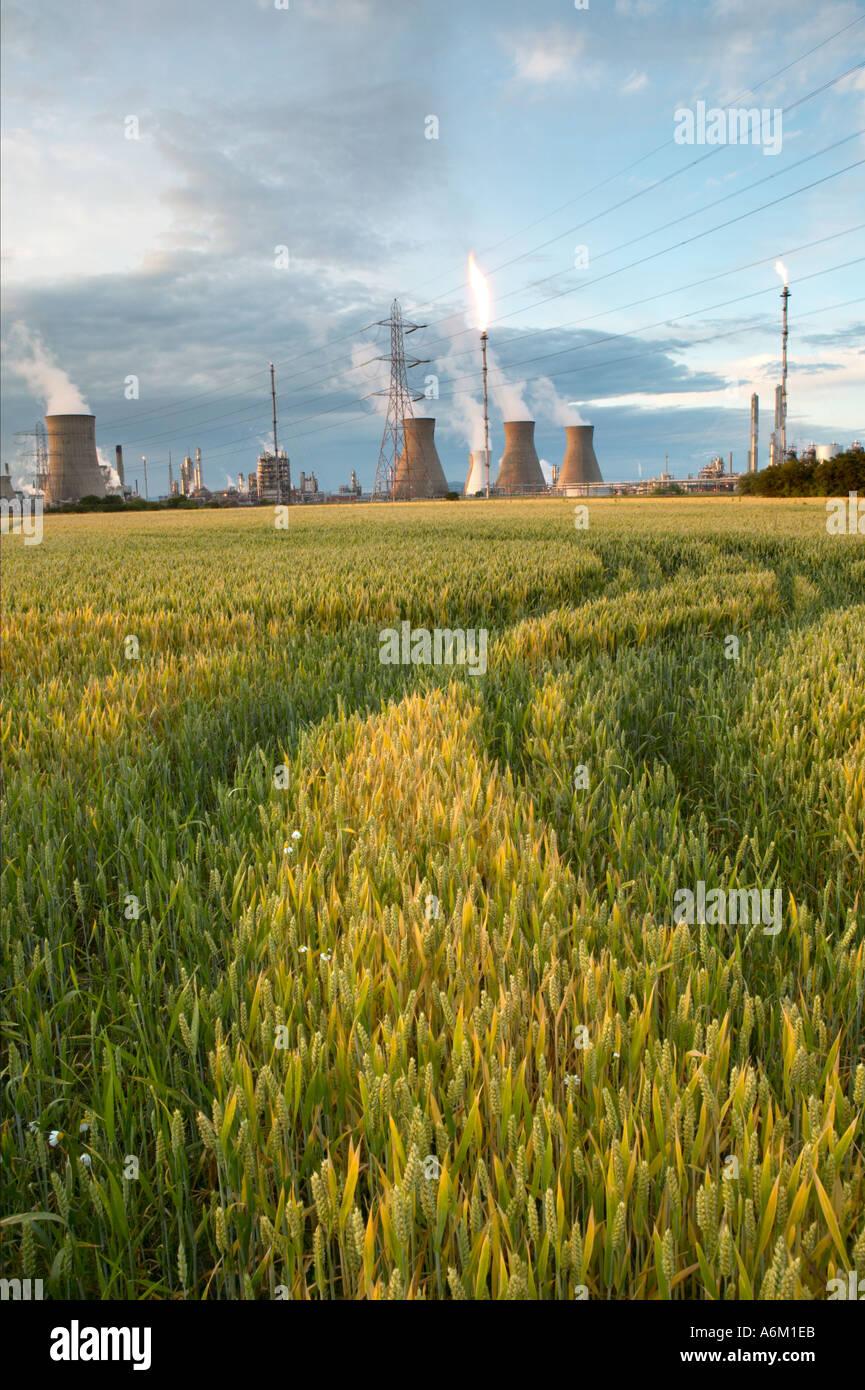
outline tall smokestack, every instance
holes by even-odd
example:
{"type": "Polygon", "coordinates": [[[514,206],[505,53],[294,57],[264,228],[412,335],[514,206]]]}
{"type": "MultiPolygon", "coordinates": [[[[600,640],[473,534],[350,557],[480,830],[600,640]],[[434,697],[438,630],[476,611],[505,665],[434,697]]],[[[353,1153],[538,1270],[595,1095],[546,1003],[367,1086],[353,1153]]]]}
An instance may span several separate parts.
{"type": "Polygon", "coordinates": [[[519,492],[526,490],[541,492],[546,486],[534,442],[535,421],[513,421],[504,423],[505,446],[496,483],[496,491],[519,492]]]}
{"type": "Polygon", "coordinates": [[[775,389],[774,410],[774,429],[771,444],[772,463],[777,464],[783,461],[781,450],[783,405],[783,389],[781,385],[777,385],[775,389]]]}
{"type": "Polygon", "coordinates": [[[787,355],[788,333],[788,302],[790,293],[788,285],[785,280],[782,296],[783,307],[782,314],[782,372],[781,395],[781,463],[786,462],[787,452],[786,427],[787,417],[787,355]]]}
{"type": "Polygon", "coordinates": [[[404,500],[446,496],[448,488],[434,440],[435,418],[425,417],[407,417],[403,419],[404,444],[396,468],[393,495],[395,499],[404,500]]]}
{"type": "Polygon", "coordinates": [[[557,492],[573,488],[582,487],[589,483],[599,483],[603,481],[593,445],[594,426],[588,425],[566,426],[566,448],[563,460],[555,485],[557,492]]]}
{"type": "Polygon", "coordinates": [[[122,445],[115,445],[116,470],[121,485],[125,483],[123,460],[122,445]]]}
{"type": "Polygon", "coordinates": [[[196,490],[201,490],[202,486],[201,463],[201,450],[197,446],[196,451],[195,474],[195,486],[196,490]]]}
{"type": "Polygon", "coordinates": [[[69,501],[77,501],[88,495],[105,496],[105,485],[98,461],[95,443],[95,416],[88,414],[60,414],[46,416],[49,451],[49,468],[45,500],[52,505],[69,501]]]}
{"type": "Polygon", "coordinates": [[[753,392],[751,399],[750,445],[748,465],[748,472],[758,472],[758,435],[759,413],[759,396],[753,392]]]}

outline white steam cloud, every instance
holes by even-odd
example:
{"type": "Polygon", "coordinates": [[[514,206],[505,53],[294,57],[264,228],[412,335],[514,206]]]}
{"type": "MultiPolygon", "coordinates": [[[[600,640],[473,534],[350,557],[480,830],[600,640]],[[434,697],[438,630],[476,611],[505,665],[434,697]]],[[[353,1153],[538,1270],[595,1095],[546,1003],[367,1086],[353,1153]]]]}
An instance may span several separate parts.
{"type": "MultiPolygon", "coordinates": [[[[105,457],[101,448],[97,446],[96,451],[98,464],[108,487],[120,490],[121,486],[120,478],[115,468],[105,457]]],[[[67,413],[76,413],[74,412],[64,412],[67,413]]]]}
{"type": "Polygon", "coordinates": [[[7,347],[7,366],[26,381],[33,393],[43,401],[46,414],[91,414],[87,402],[67,374],[57,363],[38,333],[30,329],[18,320],[9,331],[7,347]]]}
{"type": "Polygon", "coordinates": [[[504,421],[528,420],[533,418],[524,398],[525,382],[515,383],[507,381],[501,368],[496,362],[492,351],[488,346],[487,353],[489,372],[489,388],[490,394],[504,421]]]}
{"type": "Polygon", "coordinates": [[[532,384],[532,400],[537,413],[536,419],[561,426],[584,425],[590,423],[583,418],[576,404],[559,395],[552,381],[548,378],[542,377],[532,384]]]}

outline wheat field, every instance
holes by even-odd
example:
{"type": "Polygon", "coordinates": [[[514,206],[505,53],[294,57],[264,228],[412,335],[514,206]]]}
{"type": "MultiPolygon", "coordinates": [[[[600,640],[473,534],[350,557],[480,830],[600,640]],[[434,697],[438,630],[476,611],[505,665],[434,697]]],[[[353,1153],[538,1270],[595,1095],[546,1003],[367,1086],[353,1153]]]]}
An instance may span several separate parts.
{"type": "Polygon", "coordinates": [[[3,537],[4,979],[3,1274],[43,1278],[50,1297],[98,1299],[826,1299],[831,1279],[865,1275],[865,943],[865,547],[859,537],[827,535],[823,500],[591,501],[585,530],[567,501],[296,508],[282,531],[269,510],[47,518],[41,545],[3,537]],[[380,663],[379,632],[408,620],[414,627],[487,630],[488,668],[380,663]],[[781,930],[675,920],[676,892],[697,887],[781,891],[781,930]]]}

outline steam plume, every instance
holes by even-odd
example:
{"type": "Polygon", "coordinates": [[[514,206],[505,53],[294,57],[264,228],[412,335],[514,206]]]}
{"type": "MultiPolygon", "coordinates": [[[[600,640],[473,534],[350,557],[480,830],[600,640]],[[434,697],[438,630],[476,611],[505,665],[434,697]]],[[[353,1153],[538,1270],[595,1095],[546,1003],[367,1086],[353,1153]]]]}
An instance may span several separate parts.
{"type": "Polygon", "coordinates": [[[87,402],[67,374],[57,363],[37,332],[30,329],[22,322],[18,321],[11,328],[8,337],[7,366],[24,379],[34,394],[44,402],[46,414],[91,414],[87,402]]]}

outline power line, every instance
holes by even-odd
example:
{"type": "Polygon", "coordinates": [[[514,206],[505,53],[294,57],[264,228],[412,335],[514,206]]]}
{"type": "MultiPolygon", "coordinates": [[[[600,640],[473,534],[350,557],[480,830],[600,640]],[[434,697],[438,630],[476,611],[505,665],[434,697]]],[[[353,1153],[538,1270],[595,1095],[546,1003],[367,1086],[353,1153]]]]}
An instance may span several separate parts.
{"type": "MultiPolygon", "coordinates": [[[[851,164],[725,221],[679,241],[670,246],[648,254],[591,280],[523,306],[492,321],[498,323],[560,298],[588,289],[628,270],[636,268],[728,227],[821,185],[865,163],[865,158],[851,164]]],[[[136,437],[130,442],[137,444],[172,437],[176,431],[170,430],[158,436],[136,437]]],[[[433,340],[432,346],[439,342],[452,342],[474,330],[464,329],[447,339],[443,337],[433,340]]],[[[352,404],[376,394],[371,392],[348,402],[352,404]]],[[[240,414],[248,407],[242,407],[228,415],[240,414]]]]}
{"type": "MultiPolygon", "coordinates": [[[[709,159],[731,147],[725,144],[717,146],[678,169],[673,171],[654,183],[636,191],[625,198],[595,214],[588,219],[569,228],[486,272],[487,276],[492,276],[529,255],[533,255],[567,236],[583,230],[594,222],[622,208],[709,159]]],[[[781,111],[785,115],[825,91],[864,66],[865,60],[858,63],[799,98],[781,111]]],[[[434,303],[461,288],[456,286],[424,304],[434,303]]],[[[509,292],[505,298],[522,291],[509,292]]]]}
{"type": "MultiPolygon", "coordinates": [[[[798,246],[777,251],[768,256],[733,267],[685,284],[668,288],[627,303],[600,310],[593,314],[557,325],[553,328],[544,328],[525,333],[520,331],[519,344],[523,344],[530,339],[586,324],[594,320],[698,287],[743,271],[773,263],[778,259],[789,258],[804,251],[865,229],[865,222],[798,246]]],[[[448,355],[451,360],[476,354],[474,346],[448,355]]],[[[499,363],[503,367],[511,364],[499,363]]]]}
{"type": "MultiPolygon", "coordinates": [[[[585,350],[602,342],[638,335],[658,327],[670,326],[687,319],[754,298],[775,293],[777,286],[772,286],[753,291],[710,305],[622,332],[609,334],[586,343],[573,345],[531,358],[500,364],[501,367],[513,368],[556,357],[567,353],[585,350]]],[[[865,256],[861,256],[797,278],[797,285],[833,272],[864,262],[865,256]]],[[[476,372],[453,380],[476,380],[476,372]]],[[[522,384],[517,381],[513,385],[522,384]]]]}
{"type": "MultiPolygon", "coordinates": [[[[636,268],[728,227],[810,190],[865,164],[864,158],[823,177],[728,220],[681,240],[673,245],[651,253],[594,279],[544,298],[492,320],[493,323],[499,323],[539,306],[591,287],[628,270],[636,268]]],[[[466,329],[452,336],[451,341],[473,330],[466,329]]]]}
{"type": "MultiPolygon", "coordinates": [[[[542,379],[555,380],[561,377],[579,374],[601,367],[621,364],[669,352],[670,349],[656,343],[645,351],[592,362],[584,366],[566,368],[554,373],[545,372],[526,377],[513,384],[521,386],[542,379]]],[[[342,425],[370,419],[369,412],[364,412],[316,429],[305,431],[293,431],[290,437],[295,440],[311,436],[342,425]]],[[[721,332],[713,332],[705,337],[693,339],[686,346],[691,347],[752,331],[738,324],[731,329],[721,332]]],[[[865,295],[821,307],[797,316],[797,321],[802,321],[818,314],[851,306],[863,302],[865,295]]],[[[243,437],[208,450],[210,458],[248,442],[243,437]]],[[[446,389],[439,396],[446,398],[472,393],[473,387],[446,389]]],[[[844,267],[847,263],[843,265],[830,267],[802,279],[812,279],[844,267]]],[[[693,311],[689,314],[681,317],[690,317],[697,313],[709,311],[713,307],[707,305],[705,309],[693,311]]],[[[357,402],[348,402],[345,406],[335,407],[329,413],[345,408],[357,402]]],[[[743,300],[754,297],[753,293],[738,297],[743,300]]],[[[468,379],[474,380],[474,374],[469,378],[455,378],[457,382],[468,379]]],[[[634,336],[647,329],[634,330],[634,336]]],[[[591,347],[598,345],[594,342],[584,346],[591,347]]],[[[294,423],[299,424],[307,422],[302,419],[294,423]]],[[[772,293],[771,289],[758,293],[772,293]]],[[[321,416],[306,417],[311,420],[321,416]]],[[[620,337],[626,335],[618,334],[611,337],[620,337]]],[[[732,300],[727,303],[737,302],[732,300]]]]}
{"type": "MultiPolygon", "coordinates": [[[[602,366],[614,365],[655,355],[659,351],[666,351],[661,345],[656,345],[647,351],[618,358],[606,359],[600,362],[595,362],[582,367],[565,369],[556,373],[541,373],[536,376],[525,378],[515,384],[522,385],[543,378],[553,380],[559,377],[577,374],[602,366]]],[[[810,311],[797,316],[797,322],[819,313],[842,308],[865,301],[865,295],[831,305],[822,306],[819,310],[810,311]]],[[[722,332],[714,332],[704,338],[693,339],[687,344],[689,348],[697,345],[740,334],[744,331],[742,325],[737,325],[734,329],[722,332]]],[[[468,394],[471,388],[442,394],[460,395],[468,394]]]]}
{"type": "MultiPolygon", "coordinates": [[[[606,250],[593,257],[596,262],[642,241],[700,215],[733,199],[742,196],[760,186],[781,177],[785,177],[801,166],[816,159],[865,134],[862,129],[805,156],[784,168],[775,171],[741,188],[733,190],[727,194],[639,235],[606,250]]],[[[531,288],[536,288],[557,278],[564,272],[559,271],[532,283],[531,288]]],[[[518,289],[501,296],[502,301],[525,291],[518,289]]]]}
{"type": "MultiPolygon", "coordinates": [[[[760,88],[800,63],[817,51],[865,19],[865,16],[860,16],[829,35],[804,53],[799,55],[781,68],[741,92],[732,98],[725,98],[724,100],[738,101],[749,92],[756,92],[760,88]]],[[[625,166],[599,184],[563,204],[559,208],[530,224],[491,247],[487,248],[487,251],[492,250],[517,236],[522,235],[547,217],[555,215],[564,208],[588,196],[599,188],[604,186],[653,156],[662,150],[669,148],[669,141],[665,141],[663,144],[648,152],[637,160],[625,166]]],[[[138,422],[154,414],[162,416],[186,408],[190,402],[197,400],[203,400],[218,396],[225,400],[225,394],[221,387],[217,387],[187,398],[173,406],[163,408],[155,407],[151,410],[139,414],[137,418],[138,422]]],[[[332,348],[357,336],[363,329],[359,327],[333,340],[323,348],[317,347],[308,349],[291,357],[282,360],[277,364],[282,367],[316,354],[322,351],[329,352],[332,348]]],[[[848,74],[838,76],[785,109],[789,111],[811,97],[826,89],[848,74]]],[[[100,429],[126,429],[128,425],[128,420],[107,421],[100,429]]],[[[507,262],[488,273],[495,274],[499,270],[519,259],[533,253],[542,247],[530,248],[512,261],[507,262]]],[[[463,286],[458,286],[453,289],[447,291],[431,300],[425,301],[420,307],[437,302],[463,286]]],[[[260,377],[260,367],[243,375],[242,379],[253,380],[260,377]]],[[[676,172],[685,172],[695,164],[710,156],[706,155],[694,161],[684,169],[676,172]]],[[[574,229],[569,229],[553,240],[561,239],[562,236],[572,234],[574,229]]],[[[719,152],[724,147],[720,146],[710,152],[712,154],[719,152]]],[[[649,192],[654,185],[641,192],[649,192]]],[[[352,367],[345,370],[353,370],[356,368],[352,367]]],[[[432,277],[433,280],[441,277],[432,277]]],[[[429,280],[424,284],[430,284],[429,280]]]]}

